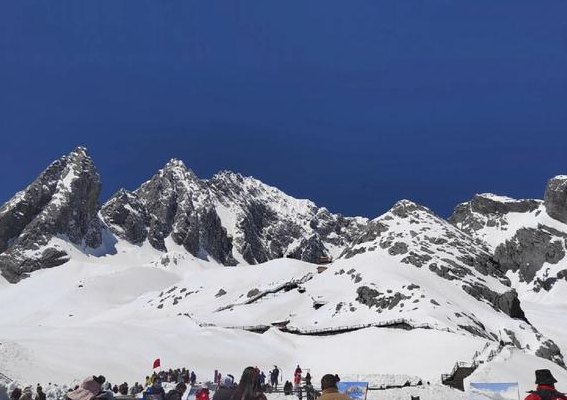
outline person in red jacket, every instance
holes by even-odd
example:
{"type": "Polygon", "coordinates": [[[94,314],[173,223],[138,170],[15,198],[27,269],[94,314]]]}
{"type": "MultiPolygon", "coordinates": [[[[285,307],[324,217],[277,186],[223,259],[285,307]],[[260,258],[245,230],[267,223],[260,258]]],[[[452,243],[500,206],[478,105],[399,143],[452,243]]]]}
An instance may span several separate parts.
{"type": "Polygon", "coordinates": [[[524,400],[567,400],[567,396],[561,393],[556,390],[554,385],[557,381],[551,374],[550,370],[547,369],[535,370],[537,388],[535,391],[531,391],[529,395],[524,400]]]}

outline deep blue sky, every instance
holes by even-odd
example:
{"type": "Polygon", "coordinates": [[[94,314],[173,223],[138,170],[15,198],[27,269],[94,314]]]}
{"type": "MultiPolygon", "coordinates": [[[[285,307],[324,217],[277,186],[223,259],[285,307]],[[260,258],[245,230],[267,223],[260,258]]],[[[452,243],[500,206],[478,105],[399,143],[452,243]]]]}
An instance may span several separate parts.
{"type": "Polygon", "coordinates": [[[0,3],[0,203],[31,182],[53,160],[82,144],[88,147],[103,179],[103,201],[120,187],[134,189],[173,157],[180,158],[202,178],[226,168],[256,177],[295,196],[309,198],[335,212],[373,217],[385,211],[398,199],[410,198],[447,217],[456,203],[467,200],[476,192],[493,192],[512,196],[542,198],[547,178],[567,171],[567,0],[404,0],[308,1],[304,0],[98,1],[17,1],[0,3]]]}

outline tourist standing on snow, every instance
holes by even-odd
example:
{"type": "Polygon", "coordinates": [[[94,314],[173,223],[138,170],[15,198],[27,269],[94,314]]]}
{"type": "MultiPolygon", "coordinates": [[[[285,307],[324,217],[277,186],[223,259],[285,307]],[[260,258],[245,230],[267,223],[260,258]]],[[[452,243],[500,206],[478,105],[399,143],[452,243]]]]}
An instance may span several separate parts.
{"type": "Polygon", "coordinates": [[[322,394],[319,400],[351,400],[346,394],[339,393],[337,386],[337,380],[335,375],[327,374],[322,377],[321,382],[322,394]]]}
{"type": "Polygon", "coordinates": [[[535,370],[537,388],[535,391],[531,391],[529,395],[524,400],[567,400],[567,396],[564,394],[557,391],[554,386],[557,381],[551,374],[550,370],[547,369],[535,370]]]}
{"type": "Polygon", "coordinates": [[[270,372],[270,382],[271,386],[277,390],[279,374],[279,370],[277,366],[274,365],[274,369],[270,372]]]}
{"type": "Polygon", "coordinates": [[[161,384],[161,380],[158,376],[154,377],[152,385],[145,391],[143,396],[144,400],[165,400],[165,392],[161,384]]]}
{"type": "Polygon", "coordinates": [[[44,392],[43,391],[42,387],[38,384],[36,388],[36,396],[34,400],[46,400],[46,396],[44,392]]]}
{"type": "Polygon", "coordinates": [[[300,386],[301,382],[302,375],[302,371],[299,365],[298,364],[294,372],[294,385],[297,389],[300,386]]]}
{"type": "Polygon", "coordinates": [[[261,389],[258,384],[258,373],[256,368],[252,367],[248,367],[244,369],[238,385],[231,398],[231,400],[267,400],[261,389]]]}
{"type": "Polygon", "coordinates": [[[286,395],[291,395],[292,393],[293,387],[291,382],[290,381],[286,381],[283,388],[285,396],[286,395]]]}

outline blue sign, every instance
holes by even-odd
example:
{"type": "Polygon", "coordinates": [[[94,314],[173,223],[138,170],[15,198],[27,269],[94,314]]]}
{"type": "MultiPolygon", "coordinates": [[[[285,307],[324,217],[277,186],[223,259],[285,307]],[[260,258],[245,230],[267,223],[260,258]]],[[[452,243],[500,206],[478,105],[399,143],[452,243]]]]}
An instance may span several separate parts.
{"type": "Polygon", "coordinates": [[[337,385],[339,392],[348,395],[350,399],[355,400],[366,400],[367,393],[368,387],[368,382],[341,382],[343,381],[337,383],[337,385]]]}

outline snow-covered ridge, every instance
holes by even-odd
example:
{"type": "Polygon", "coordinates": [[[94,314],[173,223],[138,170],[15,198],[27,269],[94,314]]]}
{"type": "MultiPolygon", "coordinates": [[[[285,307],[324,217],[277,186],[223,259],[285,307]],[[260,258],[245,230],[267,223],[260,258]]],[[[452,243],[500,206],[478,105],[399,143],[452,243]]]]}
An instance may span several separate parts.
{"type": "Polygon", "coordinates": [[[338,374],[396,374],[434,380],[451,369],[456,361],[471,361],[487,344],[503,342],[522,353],[511,357],[554,366],[561,363],[565,345],[562,319],[567,283],[562,277],[567,225],[547,212],[552,206],[561,217],[561,190],[547,200],[518,200],[483,193],[461,206],[452,224],[411,200],[401,200],[386,213],[372,220],[336,215],[310,201],[296,199],[254,178],[224,171],[207,180],[198,178],[182,161],[173,159],[134,192],[120,190],[98,210],[98,174],[83,148],[53,163],[35,182],[12,199],[0,214],[0,271],[13,282],[32,274],[15,285],[0,283],[0,303],[12,305],[0,319],[0,370],[22,379],[27,373],[36,381],[63,374],[67,380],[107,369],[121,379],[145,376],[148,363],[160,356],[174,367],[191,359],[199,373],[226,366],[234,373],[249,364],[279,365],[291,371],[298,362],[321,372],[341,358],[338,374]],[[520,279],[533,273],[541,291],[520,279]],[[116,353],[116,343],[121,343],[121,355],[111,363],[105,355],[116,353]],[[547,323],[550,309],[559,315],[551,327],[547,323]],[[263,335],[245,331],[262,326],[263,335]],[[72,362],[79,354],[82,362],[72,362]]]}

